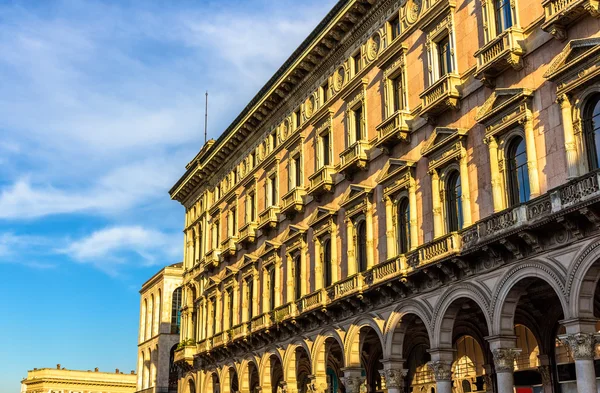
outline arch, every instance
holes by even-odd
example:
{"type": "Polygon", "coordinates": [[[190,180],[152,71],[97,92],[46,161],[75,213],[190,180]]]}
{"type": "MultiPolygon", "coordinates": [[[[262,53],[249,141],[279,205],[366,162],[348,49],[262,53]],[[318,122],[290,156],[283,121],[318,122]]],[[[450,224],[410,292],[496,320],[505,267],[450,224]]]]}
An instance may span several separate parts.
{"type": "Polygon", "coordinates": [[[455,320],[461,307],[456,304],[456,301],[462,298],[474,301],[479,307],[484,315],[489,333],[492,325],[489,310],[490,309],[489,296],[485,291],[478,286],[468,283],[461,283],[450,288],[443,293],[434,311],[432,321],[433,339],[431,342],[433,348],[444,347],[448,348],[452,346],[452,332],[455,320]]]}
{"type": "Polygon", "coordinates": [[[306,353],[308,358],[311,365],[311,371],[312,369],[312,358],[310,350],[307,344],[304,340],[300,339],[296,339],[287,346],[282,359],[282,363],[284,375],[284,380],[289,381],[289,372],[293,370],[295,373],[295,363],[293,364],[291,363],[295,361],[296,356],[294,355],[298,348],[302,348],[306,353]]]}
{"type": "Polygon", "coordinates": [[[146,316],[147,312],[147,299],[143,299],[142,305],[140,329],[140,342],[144,342],[146,340],[147,328],[147,320],[146,316]]]}
{"type": "Polygon", "coordinates": [[[149,329],[150,337],[154,337],[154,321],[155,313],[154,306],[155,308],[154,298],[154,294],[151,294],[150,298],[149,307],[149,329]]]}
{"type": "Polygon", "coordinates": [[[569,295],[569,318],[595,318],[594,313],[594,297],[598,282],[600,278],[600,241],[588,246],[575,261],[567,275],[566,291],[569,295]]]}
{"type": "Polygon", "coordinates": [[[344,367],[350,367],[353,365],[360,365],[360,330],[366,327],[371,327],[379,339],[379,343],[383,349],[384,343],[382,329],[383,321],[374,315],[372,315],[359,318],[359,319],[352,323],[346,335],[344,345],[344,367]],[[376,323],[376,319],[381,320],[380,324],[376,323]]]}
{"type": "Polygon", "coordinates": [[[553,289],[558,298],[562,308],[563,314],[567,316],[568,306],[565,294],[565,285],[561,275],[551,267],[538,261],[532,261],[519,264],[508,271],[498,283],[494,292],[490,309],[492,313],[492,335],[514,335],[514,318],[516,307],[523,290],[520,284],[524,284],[526,279],[538,279],[543,281],[553,289]]]}
{"type": "Polygon", "coordinates": [[[431,322],[431,314],[423,304],[413,300],[409,300],[398,307],[391,313],[386,322],[384,328],[384,342],[383,351],[385,359],[397,358],[402,358],[402,349],[405,331],[401,323],[404,318],[409,315],[414,315],[420,319],[423,323],[427,332],[430,342],[432,342],[432,333],[430,328],[431,322]]]}
{"type": "MultiPolygon", "coordinates": [[[[251,354],[247,354],[238,365],[237,370],[240,386],[240,391],[248,392],[253,393],[252,388],[252,370],[254,370],[258,373],[258,369],[259,360],[258,356],[251,354]]],[[[257,385],[260,381],[256,381],[257,385]]]]}
{"type": "MultiPolygon", "coordinates": [[[[270,361],[272,356],[275,356],[279,361],[283,368],[283,360],[280,353],[278,349],[274,348],[270,348],[265,351],[261,357],[259,367],[258,369],[260,385],[262,386],[265,385],[265,371],[269,370],[270,372],[271,365],[270,361]]],[[[265,392],[268,393],[270,392],[265,392]]]]}
{"type": "Polygon", "coordinates": [[[196,393],[196,384],[194,378],[190,374],[184,383],[184,385],[185,393],[196,393]]]}
{"type": "Polygon", "coordinates": [[[215,384],[221,384],[221,381],[219,377],[219,370],[213,369],[212,370],[208,370],[206,371],[206,375],[203,386],[202,392],[205,393],[215,393],[215,384]]]}
{"type": "Polygon", "coordinates": [[[344,343],[342,338],[338,332],[332,328],[327,328],[319,332],[311,347],[310,356],[310,361],[313,375],[318,375],[322,373],[325,373],[325,369],[321,370],[319,368],[320,363],[317,358],[321,352],[325,350],[324,346],[327,339],[332,339],[336,341],[340,348],[342,352],[342,360],[345,359],[344,353],[344,343]]]}

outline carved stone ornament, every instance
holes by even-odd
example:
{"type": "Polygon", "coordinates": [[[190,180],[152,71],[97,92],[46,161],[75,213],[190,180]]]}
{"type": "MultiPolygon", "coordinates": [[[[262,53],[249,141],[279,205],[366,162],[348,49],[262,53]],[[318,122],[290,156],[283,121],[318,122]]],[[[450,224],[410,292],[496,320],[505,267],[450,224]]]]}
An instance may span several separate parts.
{"type": "Polygon", "coordinates": [[[345,71],[343,67],[340,67],[335,73],[333,77],[333,88],[337,91],[341,90],[342,87],[344,83],[345,75],[345,71]]]}
{"type": "Polygon", "coordinates": [[[384,369],[379,371],[380,375],[384,378],[387,389],[393,388],[391,389],[404,389],[404,379],[408,371],[407,369],[384,369]]]}
{"type": "Polygon", "coordinates": [[[309,118],[313,115],[314,112],[315,102],[314,96],[310,96],[306,101],[305,106],[305,115],[308,119],[309,118]]]}
{"type": "Polygon", "coordinates": [[[360,376],[351,376],[347,377],[342,377],[340,378],[342,382],[343,383],[347,393],[360,393],[360,389],[364,378],[360,376]]]}
{"type": "Polygon", "coordinates": [[[508,372],[512,373],[514,370],[514,363],[515,359],[519,356],[522,350],[517,348],[499,348],[492,350],[495,368],[497,373],[508,372]]]}
{"type": "Polygon", "coordinates": [[[541,365],[543,366],[538,366],[538,372],[540,373],[542,380],[542,385],[545,386],[552,386],[551,371],[551,369],[549,365],[541,365]]]}
{"type": "Polygon", "coordinates": [[[438,360],[436,361],[431,361],[427,363],[427,365],[434,375],[435,382],[442,381],[451,381],[452,369],[451,362],[447,361],[438,360]]]}
{"type": "Polygon", "coordinates": [[[418,18],[421,11],[422,5],[422,0],[408,0],[406,4],[406,17],[408,22],[412,24],[412,23],[416,22],[418,18]]]}
{"type": "Polygon", "coordinates": [[[377,33],[375,33],[368,42],[367,47],[367,56],[370,61],[374,60],[377,56],[380,50],[381,44],[381,40],[380,35],[377,33]]]}
{"type": "Polygon", "coordinates": [[[594,356],[596,344],[600,343],[600,334],[596,333],[578,333],[565,335],[559,337],[560,341],[568,348],[574,360],[592,360],[594,356]]]}
{"type": "Polygon", "coordinates": [[[327,391],[327,384],[325,383],[318,384],[317,382],[317,378],[314,376],[309,376],[310,380],[310,381],[307,385],[307,389],[305,390],[309,393],[323,393],[327,391]]]}

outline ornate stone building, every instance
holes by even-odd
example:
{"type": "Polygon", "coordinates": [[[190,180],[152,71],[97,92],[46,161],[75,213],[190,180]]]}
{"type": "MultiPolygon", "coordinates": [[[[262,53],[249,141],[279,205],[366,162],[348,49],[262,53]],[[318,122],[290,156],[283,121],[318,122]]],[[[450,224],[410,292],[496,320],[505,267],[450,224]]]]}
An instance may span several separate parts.
{"type": "Polygon", "coordinates": [[[180,333],[183,270],[182,263],[177,263],[164,268],[144,283],[140,291],[141,299],[138,350],[138,368],[137,393],[168,393],[177,392],[178,371],[174,364],[174,354],[179,343],[180,333]]]}
{"type": "Polygon", "coordinates": [[[100,372],[97,368],[93,371],[70,370],[62,368],[59,363],[55,369],[47,368],[29,370],[26,378],[22,380],[21,393],[131,393],[135,392],[136,384],[136,374],[132,370],[130,374],[125,374],[117,369],[114,373],[110,372],[100,372]]]}
{"type": "Polygon", "coordinates": [[[340,0],[218,139],[207,143],[187,166],[186,171],[169,193],[186,208],[181,348],[174,355],[180,370],[179,393],[366,392],[596,392],[596,349],[600,311],[600,170],[600,6],[597,0],[340,0]]]}

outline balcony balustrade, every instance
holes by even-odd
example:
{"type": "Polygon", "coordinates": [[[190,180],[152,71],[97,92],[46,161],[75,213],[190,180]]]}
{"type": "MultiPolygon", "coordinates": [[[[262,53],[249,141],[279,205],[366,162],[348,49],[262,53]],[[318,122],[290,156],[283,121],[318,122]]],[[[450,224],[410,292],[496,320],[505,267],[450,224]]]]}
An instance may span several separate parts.
{"type": "Polygon", "coordinates": [[[221,244],[222,255],[225,256],[234,256],[236,252],[236,245],[238,240],[238,236],[228,236],[221,244]]]}
{"type": "Polygon", "coordinates": [[[244,337],[248,334],[249,330],[248,329],[248,323],[242,323],[240,324],[235,326],[231,329],[230,334],[231,339],[234,340],[244,337]]]}
{"type": "Polygon", "coordinates": [[[279,206],[269,206],[259,214],[258,229],[262,229],[264,228],[269,229],[273,229],[277,227],[279,221],[278,216],[280,210],[279,206]]]}
{"type": "Polygon", "coordinates": [[[219,248],[215,248],[211,250],[206,254],[205,262],[207,265],[218,266],[220,259],[221,250],[217,249],[219,248]]]}
{"type": "Polygon", "coordinates": [[[432,118],[444,112],[449,109],[456,110],[460,107],[460,102],[461,92],[460,94],[461,82],[460,77],[456,74],[446,74],[421,93],[420,97],[422,101],[421,117],[432,118]]]}
{"type": "Polygon", "coordinates": [[[407,261],[408,265],[414,268],[418,268],[430,264],[448,256],[460,252],[461,238],[455,231],[451,233],[443,236],[419,247],[413,251],[407,254],[407,261]]]}
{"type": "Polygon", "coordinates": [[[270,327],[272,322],[271,321],[271,317],[270,313],[266,313],[258,316],[254,318],[250,321],[250,328],[251,332],[253,332],[270,327]]]}
{"type": "Polygon", "coordinates": [[[323,166],[313,174],[309,176],[310,186],[308,194],[314,197],[318,197],[321,195],[332,191],[334,186],[334,181],[333,176],[336,174],[334,166],[323,166]]]}
{"type": "Polygon", "coordinates": [[[322,289],[305,296],[298,302],[300,311],[304,312],[321,307],[325,307],[329,301],[328,295],[326,289],[322,289]]]}
{"type": "Polygon", "coordinates": [[[287,216],[292,216],[303,211],[304,207],[304,201],[303,197],[306,195],[306,191],[304,187],[295,187],[290,191],[282,197],[282,207],[281,212],[287,216]]]}
{"type": "Polygon", "coordinates": [[[545,20],[541,27],[543,30],[548,32],[561,41],[567,39],[566,28],[589,14],[600,19],[600,0],[545,0],[541,3],[544,8],[545,20]]]}
{"type": "Polygon", "coordinates": [[[334,296],[336,300],[342,297],[350,295],[360,291],[363,289],[363,277],[361,273],[358,273],[339,282],[335,284],[334,289],[334,296]]]}
{"type": "Polygon", "coordinates": [[[238,237],[238,241],[243,245],[253,243],[255,242],[256,238],[257,222],[248,222],[240,229],[238,237]]]}
{"type": "Polygon", "coordinates": [[[226,330],[214,336],[212,341],[213,343],[213,348],[216,347],[220,346],[225,345],[229,342],[229,334],[226,330]]]}
{"type": "Polygon", "coordinates": [[[489,86],[493,86],[493,79],[510,67],[516,70],[523,69],[522,57],[525,52],[523,45],[525,39],[523,31],[515,27],[506,30],[485,45],[475,53],[478,65],[474,76],[489,86]]]}
{"type": "Polygon", "coordinates": [[[367,152],[370,147],[369,142],[364,140],[360,140],[355,142],[340,154],[341,161],[340,168],[340,172],[344,173],[346,176],[351,178],[351,175],[356,172],[362,170],[366,170],[368,163],[368,159],[367,152]]]}
{"type": "Polygon", "coordinates": [[[273,321],[276,323],[280,323],[288,319],[295,317],[297,314],[296,302],[292,302],[279,307],[278,307],[273,310],[273,321]]]}
{"type": "Polygon", "coordinates": [[[390,149],[397,144],[402,142],[406,143],[410,142],[410,127],[408,122],[412,120],[412,117],[408,111],[397,111],[376,127],[378,135],[375,144],[375,146],[382,149],[387,154],[389,154],[390,149]]]}

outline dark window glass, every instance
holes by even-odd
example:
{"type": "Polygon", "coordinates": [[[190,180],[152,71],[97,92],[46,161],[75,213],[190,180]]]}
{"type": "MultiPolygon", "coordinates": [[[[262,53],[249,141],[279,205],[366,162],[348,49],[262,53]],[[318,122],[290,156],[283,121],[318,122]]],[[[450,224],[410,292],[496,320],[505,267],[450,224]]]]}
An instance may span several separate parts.
{"type": "Polygon", "coordinates": [[[409,251],[410,247],[410,214],[409,203],[408,198],[403,198],[400,202],[398,206],[398,211],[399,245],[399,252],[403,254],[409,251]]]}
{"type": "Polygon", "coordinates": [[[275,149],[277,146],[277,136],[276,132],[273,132],[271,135],[271,141],[273,149],[275,149]]]}
{"type": "Polygon", "coordinates": [[[302,279],[301,272],[301,260],[300,255],[297,255],[294,260],[294,270],[295,300],[299,300],[302,295],[301,288],[302,279]]]}
{"type": "Polygon", "coordinates": [[[300,128],[301,122],[300,110],[298,109],[295,113],[295,119],[297,129],[299,126],[300,128]]]}
{"type": "Polygon", "coordinates": [[[326,240],[323,245],[323,252],[324,286],[327,287],[333,284],[332,279],[332,272],[331,247],[331,240],[326,240]]]}
{"type": "Polygon", "coordinates": [[[271,206],[275,206],[277,203],[277,193],[276,182],[275,178],[272,178],[270,179],[271,183],[271,206]]]}
{"type": "Polygon", "coordinates": [[[364,220],[358,224],[357,231],[357,244],[358,268],[359,272],[364,272],[367,268],[367,260],[366,253],[367,255],[366,238],[366,224],[364,220]]]}
{"type": "Polygon", "coordinates": [[[326,102],[329,98],[329,87],[328,82],[324,82],[326,83],[322,86],[323,96],[323,102],[326,102]]]}
{"type": "Polygon", "coordinates": [[[509,204],[512,206],[528,201],[530,196],[529,181],[527,163],[526,147],[525,142],[522,137],[516,137],[511,142],[507,150],[508,178],[508,189],[509,204]]]}
{"type": "Polygon", "coordinates": [[[358,141],[362,139],[362,106],[359,106],[358,108],[353,111],[354,117],[354,122],[355,140],[358,141]]]}
{"type": "Polygon", "coordinates": [[[248,307],[248,320],[251,320],[253,317],[253,279],[249,278],[247,282],[247,295],[248,303],[247,301],[248,307]]]}
{"type": "Polygon", "coordinates": [[[438,51],[439,73],[440,77],[452,72],[452,66],[450,45],[448,36],[437,43],[438,51]]]}
{"type": "Polygon", "coordinates": [[[251,166],[253,169],[256,164],[256,154],[254,151],[251,155],[251,166]]]}
{"type": "Polygon", "coordinates": [[[329,165],[331,164],[330,155],[330,135],[329,133],[325,133],[321,138],[322,138],[322,142],[323,150],[322,155],[323,153],[323,165],[329,165]]]}
{"type": "Polygon", "coordinates": [[[513,25],[511,9],[510,0],[494,0],[495,13],[496,19],[496,33],[499,34],[509,28],[513,25]]]}
{"type": "Polygon", "coordinates": [[[360,57],[360,53],[356,53],[352,58],[353,60],[354,72],[355,74],[359,72],[361,68],[360,57]]]}
{"type": "Polygon", "coordinates": [[[229,302],[228,306],[229,310],[229,325],[230,329],[233,325],[234,319],[234,309],[233,311],[234,305],[233,292],[231,289],[228,293],[228,298],[229,302]]]}
{"type": "Polygon", "coordinates": [[[256,194],[252,193],[250,195],[250,219],[253,223],[254,222],[256,218],[255,201],[255,195],[256,194]]]}
{"type": "Polygon", "coordinates": [[[458,171],[453,171],[448,177],[446,185],[447,205],[447,209],[448,231],[451,232],[456,231],[462,228],[463,223],[461,199],[462,199],[461,179],[458,171]]]}
{"type": "Polygon", "coordinates": [[[235,207],[231,209],[232,219],[232,236],[235,236],[237,231],[237,212],[235,207]]]}
{"type": "Polygon", "coordinates": [[[393,98],[393,106],[394,112],[404,108],[403,97],[403,84],[402,75],[398,75],[397,77],[392,80],[393,98]]]}
{"type": "Polygon", "coordinates": [[[400,21],[398,16],[396,15],[391,21],[390,19],[391,36],[392,40],[393,40],[400,35],[400,21]]]}
{"type": "Polygon", "coordinates": [[[270,307],[272,311],[275,307],[275,294],[276,296],[275,289],[275,268],[272,268],[269,272],[269,287],[270,293],[269,291],[270,299],[270,307]]]}
{"type": "Polygon", "coordinates": [[[584,128],[589,167],[590,170],[599,169],[600,165],[598,153],[600,150],[600,95],[595,95],[590,101],[584,110],[584,128]]]}
{"type": "Polygon", "coordinates": [[[295,159],[294,157],[295,175],[295,185],[296,187],[300,187],[302,183],[301,165],[300,158],[300,157],[296,157],[295,159]]]}
{"type": "Polygon", "coordinates": [[[216,299],[214,298],[211,299],[212,315],[212,333],[215,334],[216,332],[216,323],[217,319],[216,310],[216,299]]]}
{"type": "Polygon", "coordinates": [[[215,247],[219,247],[218,246],[220,243],[220,226],[219,221],[216,221],[215,224],[215,238],[216,242],[215,247]]]}
{"type": "Polygon", "coordinates": [[[182,294],[182,290],[180,286],[179,288],[175,289],[172,296],[171,328],[171,332],[175,334],[180,332],[179,331],[181,320],[181,310],[182,294]]]}

